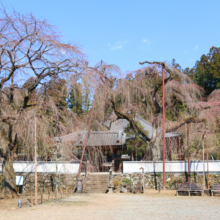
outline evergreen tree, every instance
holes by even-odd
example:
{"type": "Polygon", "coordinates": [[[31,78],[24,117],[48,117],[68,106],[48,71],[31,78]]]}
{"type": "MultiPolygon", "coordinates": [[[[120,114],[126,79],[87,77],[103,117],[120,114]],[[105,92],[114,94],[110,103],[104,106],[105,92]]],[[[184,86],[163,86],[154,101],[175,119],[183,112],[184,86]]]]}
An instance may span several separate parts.
{"type": "Polygon", "coordinates": [[[194,80],[197,84],[205,89],[206,95],[208,95],[213,91],[216,89],[220,89],[220,47],[212,47],[211,46],[210,51],[207,55],[203,54],[200,59],[200,61],[197,61],[193,69],[189,70],[192,75],[194,80]]]}
{"type": "Polygon", "coordinates": [[[83,113],[83,96],[81,90],[81,86],[82,85],[78,84],[77,85],[72,87],[68,100],[68,106],[71,110],[72,111],[79,115],[83,113]]]}
{"type": "Polygon", "coordinates": [[[52,98],[58,108],[67,107],[67,95],[66,80],[55,76],[53,78],[46,83],[45,83],[41,89],[42,90],[44,95],[49,97],[52,98]]]}
{"type": "Polygon", "coordinates": [[[87,87],[83,90],[85,90],[83,94],[82,104],[84,112],[87,114],[89,111],[92,105],[92,101],[91,101],[89,89],[87,87]]]}

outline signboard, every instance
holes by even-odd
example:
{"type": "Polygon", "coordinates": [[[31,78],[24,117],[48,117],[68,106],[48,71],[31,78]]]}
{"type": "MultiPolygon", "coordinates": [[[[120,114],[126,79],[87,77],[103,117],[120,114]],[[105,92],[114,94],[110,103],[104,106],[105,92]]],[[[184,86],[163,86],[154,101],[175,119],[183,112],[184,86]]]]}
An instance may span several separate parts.
{"type": "Polygon", "coordinates": [[[22,185],[23,185],[23,176],[16,176],[16,185],[19,185],[17,186],[22,185]]]}

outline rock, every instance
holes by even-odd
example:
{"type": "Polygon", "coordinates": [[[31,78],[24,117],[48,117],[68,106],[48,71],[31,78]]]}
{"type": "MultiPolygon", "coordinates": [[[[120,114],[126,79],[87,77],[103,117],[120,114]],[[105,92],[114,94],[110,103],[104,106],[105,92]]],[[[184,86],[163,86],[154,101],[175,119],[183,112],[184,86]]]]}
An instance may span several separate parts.
{"type": "Polygon", "coordinates": [[[122,186],[120,192],[123,193],[127,193],[127,189],[122,186]]]}
{"type": "Polygon", "coordinates": [[[135,180],[133,183],[133,185],[136,185],[139,181],[140,180],[135,180]]]}

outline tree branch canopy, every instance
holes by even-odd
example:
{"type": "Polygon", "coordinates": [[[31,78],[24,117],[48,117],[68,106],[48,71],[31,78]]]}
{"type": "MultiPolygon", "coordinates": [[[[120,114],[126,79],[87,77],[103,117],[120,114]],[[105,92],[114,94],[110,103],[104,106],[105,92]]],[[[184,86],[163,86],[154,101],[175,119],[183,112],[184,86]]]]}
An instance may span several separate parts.
{"type": "Polygon", "coordinates": [[[130,115],[122,113],[122,112],[117,109],[116,108],[115,103],[111,98],[112,108],[113,108],[116,115],[117,115],[118,119],[126,119],[130,124],[131,129],[137,134],[135,135],[139,135],[145,142],[149,142],[151,140],[143,130],[138,126],[136,124],[134,121],[134,116],[136,115],[132,114],[130,115]]]}
{"type": "Polygon", "coordinates": [[[170,128],[167,128],[166,130],[167,134],[169,132],[173,132],[180,128],[184,125],[190,123],[195,123],[193,124],[198,123],[204,122],[207,120],[205,119],[198,119],[194,116],[192,117],[186,118],[184,119],[176,125],[170,128]]]}
{"type": "MultiPolygon", "coordinates": [[[[27,88],[23,95],[22,108],[28,108],[30,93],[34,91],[42,81],[47,79],[48,77],[57,76],[61,74],[66,74],[74,72],[79,65],[80,59],[84,55],[74,45],[62,43],[60,37],[56,32],[54,27],[48,24],[45,20],[41,21],[36,19],[33,15],[22,16],[16,12],[9,14],[3,9],[4,18],[0,22],[2,29],[0,29],[1,40],[0,55],[0,89],[2,90],[6,87],[5,84],[11,79],[14,81],[22,79],[21,74],[31,76],[35,76],[34,82],[27,88]]],[[[14,100],[14,91],[11,84],[10,102],[15,106],[16,101],[14,100]]],[[[20,108],[21,104],[17,107],[20,108]]]]}

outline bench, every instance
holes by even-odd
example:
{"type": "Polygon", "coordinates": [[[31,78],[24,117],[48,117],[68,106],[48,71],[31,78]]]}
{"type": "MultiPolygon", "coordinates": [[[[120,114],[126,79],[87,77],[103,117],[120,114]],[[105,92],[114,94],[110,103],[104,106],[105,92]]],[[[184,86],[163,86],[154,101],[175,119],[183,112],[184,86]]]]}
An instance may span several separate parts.
{"type": "Polygon", "coordinates": [[[186,183],[182,183],[178,185],[177,194],[176,194],[178,197],[178,193],[181,192],[188,192],[188,196],[190,196],[190,193],[193,192],[200,192],[202,197],[204,195],[204,191],[203,186],[200,186],[193,182],[188,183],[188,182],[186,183]]]}
{"type": "Polygon", "coordinates": [[[212,185],[210,189],[211,193],[211,196],[213,196],[214,192],[220,192],[220,184],[215,184],[217,185],[212,185]]]}

